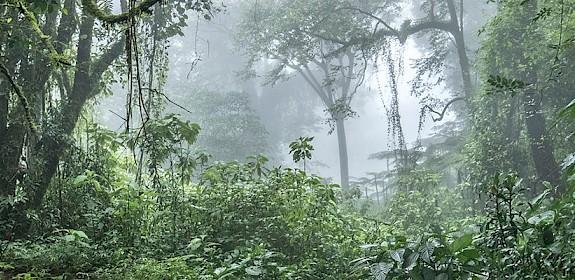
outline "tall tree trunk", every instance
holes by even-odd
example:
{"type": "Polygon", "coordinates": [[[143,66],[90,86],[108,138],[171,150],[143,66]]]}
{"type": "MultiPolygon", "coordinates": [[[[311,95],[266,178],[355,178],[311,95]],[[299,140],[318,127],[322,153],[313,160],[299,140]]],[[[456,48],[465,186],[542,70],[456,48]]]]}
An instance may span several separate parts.
{"type": "MultiPolygon", "coordinates": [[[[95,96],[99,90],[99,83],[103,73],[124,51],[124,40],[117,41],[97,59],[92,59],[92,38],[94,26],[94,18],[83,13],[79,32],[73,82],[65,81],[66,94],[62,96],[61,110],[54,117],[53,126],[41,128],[41,135],[26,138],[32,151],[28,160],[29,171],[23,186],[29,201],[4,209],[0,209],[0,219],[5,220],[8,216],[17,221],[15,229],[8,229],[10,235],[22,236],[27,233],[30,225],[26,218],[27,210],[37,210],[40,206],[61,158],[66,149],[78,119],[87,100],[95,96]]],[[[5,98],[0,98],[0,157],[0,196],[14,195],[16,184],[13,176],[17,167],[28,126],[23,116],[21,106],[15,106],[8,111],[5,98]]],[[[32,54],[29,49],[21,49],[9,47],[0,41],[1,55],[6,58],[3,62],[12,73],[20,72],[16,78],[34,109],[43,109],[40,105],[45,98],[46,84],[55,69],[49,63],[48,59],[40,53],[32,54]]],[[[53,38],[56,37],[55,46],[57,52],[62,53],[69,45],[76,30],[76,0],[65,0],[64,5],[69,12],[60,18],[60,26],[55,28],[58,16],[54,13],[47,15],[43,30],[53,38]]],[[[16,28],[11,38],[18,38],[26,35],[18,33],[24,29],[16,28]]],[[[21,19],[18,11],[14,8],[14,22],[27,20],[21,19]]],[[[0,85],[1,94],[9,91],[3,89],[5,85],[0,85]]],[[[61,75],[67,77],[68,71],[62,71],[61,75]]],[[[34,112],[34,116],[41,116],[42,112],[34,112]]],[[[2,30],[0,35],[6,35],[8,31],[2,30]]]]}
{"type": "MultiPolygon", "coordinates": [[[[2,139],[6,133],[5,129],[7,128],[7,124],[9,95],[9,87],[8,83],[4,81],[2,76],[0,79],[0,143],[2,143],[2,139]]],[[[7,31],[2,31],[0,34],[0,54],[5,54],[7,46],[6,41],[8,36],[7,31]]],[[[6,8],[3,5],[0,9],[0,17],[7,18],[7,16],[5,13],[6,8]]]]}
{"type": "MultiPolygon", "coordinates": [[[[1,138],[3,138],[6,134],[7,123],[8,109],[9,92],[6,87],[4,82],[0,81],[0,137],[1,138]]],[[[0,139],[0,144],[3,141],[0,139]]]]}
{"type": "Polygon", "coordinates": [[[466,46],[464,37],[463,26],[463,5],[460,6],[460,12],[458,16],[454,0],[448,0],[448,8],[450,15],[451,33],[454,39],[455,45],[457,51],[460,69],[462,77],[463,86],[465,97],[471,96],[473,92],[473,86],[471,80],[471,69],[469,59],[466,50],[466,46]]]}
{"type": "Polygon", "coordinates": [[[463,31],[458,31],[454,33],[454,40],[456,44],[457,54],[458,52],[459,64],[460,68],[462,77],[463,86],[465,97],[470,97],[473,93],[473,87],[471,79],[471,70],[469,59],[466,52],[465,42],[464,38],[463,31]]]}
{"type": "MultiPolygon", "coordinates": [[[[5,59],[4,63],[13,77],[20,85],[30,105],[30,109],[35,122],[40,125],[44,109],[42,105],[44,101],[46,90],[46,85],[53,70],[48,59],[45,54],[31,52],[30,48],[22,48],[17,44],[5,44],[1,51],[5,59]]],[[[25,136],[28,132],[21,103],[17,104],[9,112],[8,105],[9,99],[3,101],[4,97],[8,98],[8,93],[13,89],[6,83],[0,86],[0,119],[6,119],[0,127],[0,173],[0,194],[14,194],[16,184],[13,176],[17,168],[25,136]]],[[[55,48],[59,54],[69,43],[75,30],[75,0],[66,0],[65,6],[69,13],[61,17],[55,48]]],[[[9,39],[27,36],[20,27],[16,28],[11,27],[29,24],[27,20],[21,18],[18,10],[14,9],[9,15],[15,23],[9,26],[13,29],[3,30],[0,35],[5,36],[10,33],[9,39]]],[[[52,37],[56,37],[56,26],[58,15],[58,9],[45,16],[43,32],[52,37]]],[[[28,142],[33,146],[38,139],[28,134],[28,142]]],[[[29,159],[27,163],[32,163],[29,159]]]]}
{"type": "MultiPolygon", "coordinates": [[[[26,130],[25,118],[23,116],[21,104],[17,104],[17,107],[10,109],[9,105],[11,92],[13,91],[12,87],[0,73],[0,79],[4,80],[0,86],[1,104],[0,113],[3,125],[0,130],[0,196],[14,195],[16,186],[16,173],[26,130]]],[[[1,42],[3,46],[1,55],[3,56],[2,61],[6,67],[9,73],[15,73],[18,66],[23,67],[27,65],[26,61],[30,54],[29,49],[18,47],[17,44],[10,44],[14,39],[26,35],[18,28],[13,28],[14,25],[19,24],[25,20],[19,18],[19,13],[16,11],[11,11],[8,16],[13,19],[13,24],[5,30],[0,31],[6,38],[6,42],[1,42]]],[[[26,75],[30,77],[34,75],[26,75]]]]}
{"type": "Polygon", "coordinates": [[[560,180],[559,166],[554,156],[554,153],[550,137],[547,133],[545,120],[536,89],[528,89],[524,94],[523,103],[527,132],[533,161],[538,179],[543,181],[547,181],[556,186],[559,186],[558,192],[563,193],[563,187],[560,180]]]}
{"type": "Polygon", "coordinates": [[[336,125],[336,130],[338,141],[339,152],[340,174],[341,185],[343,190],[348,190],[349,184],[349,170],[348,161],[347,142],[345,128],[344,123],[344,119],[340,117],[335,119],[336,125]]]}
{"type": "Polygon", "coordinates": [[[64,107],[59,122],[60,135],[54,137],[52,131],[47,131],[42,136],[38,144],[34,149],[34,155],[39,165],[35,167],[32,175],[33,185],[34,189],[28,204],[28,208],[37,209],[41,203],[50,183],[51,179],[55,173],[60,157],[67,146],[62,138],[71,135],[75,127],[84,105],[94,89],[90,79],[92,36],[94,24],[94,18],[90,16],[83,18],[80,28],[80,39],[78,45],[76,59],[76,71],[72,90],[67,103],[64,107]]]}
{"type": "Polygon", "coordinates": [[[71,136],[80,115],[86,102],[98,94],[100,88],[98,86],[103,73],[113,61],[123,53],[124,47],[124,41],[122,40],[116,42],[98,59],[92,61],[91,57],[92,35],[94,21],[94,17],[85,17],[80,27],[80,38],[82,38],[78,44],[76,61],[75,74],[72,90],[67,101],[63,106],[61,113],[57,120],[57,127],[45,131],[35,147],[33,153],[36,160],[39,164],[31,172],[30,176],[33,183],[33,188],[31,198],[26,206],[29,209],[37,209],[40,205],[62,155],[68,146],[68,142],[66,138],[71,136]]]}
{"type": "MultiPolygon", "coordinates": [[[[528,65],[524,73],[524,80],[529,85],[523,93],[523,106],[525,120],[532,158],[538,179],[542,181],[547,181],[554,185],[559,187],[558,194],[561,194],[564,190],[560,178],[560,168],[555,158],[550,136],[547,133],[545,118],[541,104],[542,101],[536,85],[542,82],[538,77],[538,71],[536,63],[529,61],[528,54],[531,50],[526,49],[529,44],[529,40],[534,40],[534,36],[528,36],[524,33],[520,33],[523,48],[523,52],[520,57],[521,65],[528,65]]],[[[526,13],[521,19],[526,29],[532,24],[531,20],[538,12],[537,1],[528,1],[523,7],[526,13]]]]}

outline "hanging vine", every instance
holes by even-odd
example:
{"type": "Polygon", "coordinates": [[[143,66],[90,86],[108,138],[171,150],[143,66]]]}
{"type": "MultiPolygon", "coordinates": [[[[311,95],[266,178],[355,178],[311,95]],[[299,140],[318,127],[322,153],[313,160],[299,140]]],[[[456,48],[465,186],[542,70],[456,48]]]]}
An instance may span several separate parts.
{"type": "Polygon", "coordinates": [[[401,117],[399,103],[399,97],[398,80],[403,74],[403,48],[398,49],[396,55],[394,55],[393,46],[388,43],[388,47],[384,49],[382,54],[386,67],[385,71],[388,78],[388,85],[391,93],[391,97],[389,105],[385,107],[388,118],[388,132],[391,136],[393,148],[396,154],[396,158],[405,163],[407,162],[407,146],[401,121],[401,117]]]}

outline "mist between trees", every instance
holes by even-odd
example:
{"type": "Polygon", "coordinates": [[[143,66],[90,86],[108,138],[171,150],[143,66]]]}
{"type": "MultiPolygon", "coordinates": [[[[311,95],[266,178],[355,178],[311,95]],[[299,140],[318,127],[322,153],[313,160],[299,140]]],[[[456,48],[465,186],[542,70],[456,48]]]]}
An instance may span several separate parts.
{"type": "Polygon", "coordinates": [[[572,279],[574,228],[575,140],[574,8],[574,0],[244,0],[48,0],[2,0],[0,8],[0,277],[15,279],[572,279]]]}

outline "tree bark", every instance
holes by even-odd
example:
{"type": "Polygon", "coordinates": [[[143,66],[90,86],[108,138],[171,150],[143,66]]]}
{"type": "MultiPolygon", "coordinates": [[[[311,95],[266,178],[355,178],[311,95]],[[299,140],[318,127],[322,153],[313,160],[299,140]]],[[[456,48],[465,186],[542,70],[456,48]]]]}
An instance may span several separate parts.
{"type": "MultiPolygon", "coordinates": [[[[9,97],[8,84],[1,76],[0,78],[0,143],[2,142],[1,138],[5,135],[7,126],[8,108],[9,97]]],[[[8,32],[4,31],[5,32],[0,32],[0,53],[5,53],[7,46],[6,42],[7,38],[8,32]]],[[[6,7],[0,7],[0,17],[7,17],[6,12],[6,7]]]]}
{"type": "MultiPolygon", "coordinates": [[[[347,144],[344,121],[345,117],[333,112],[330,113],[332,118],[335,122],[338,141],[338,146],[340,169],[340,184],[343,190],[347,190],[349,186],[349,170],[347,144]]],[[[312,71],[305,65],[302,70],[301,66],[292,68],[298,71],[318,96],[328,110],[332,108],[336,105],[336,96],[334,96],[334,91],[331,85],[322,85],[315,77],[312,71]]],[[[323,72],[325,79],[330,78],[330,70],[327,62],[315,62],[316,64],[323,72]]],[[[342,97],[347,97],[349,92],[349,83],[346,87],[344,82],[341,91],[342,97]]],[[[343,76],[344,79],[351,79],[351,75],[349,76],[343,76]]],[[[354,64],[350,64],[349,67],[353,68],[354,64]]]]}
{"type": "MultiPolygon", "coordinates": [[[[25,119],[19,106],[11,111],[9,106],[10,94],[13,90],[12,86],[7,82],[7,78],[0,74],[0,79],[4,80],[0,88],[1,93],[5,99],[0,110],[1,117],[5,126],[0,128],[0,144],[0,195],[5,196],[14,195],[16,184],[16,173],[26,130],[25,119]]],[[[19,62],[22,68],[26,65],[20,58],[30,56],[30,51],[24,48],[20,48],[15,44],[9,44],[14,40],[7,37],[5,42],[0,42],[3,46],[2,50],[3,62],[10,73],[15,73],[19,62]]],[[[12,38],[17,38],[24,35],[20,29],[10,26],[7,30],[3,30],[2,35],[11,34],[12,38]]],[[[19,24],[25,20],[19,18],[19,14],[16,10],[6,14],[9,14],[13,21],[13,25],[19,24]]]]}
{"type": "Polygon", "coordinates": [[[340,174],[341,185],[343,190],[348,190],[349,186],[349,168],[348,161],[347,142],[345,129],[344,122],[343,118],[339,117],[335,119],[336,125],[336,130],[338,142],[339,152],[340,174]]]}
{"type": "MultiPolygon", "coordinates": [[[[8,101],[9,93],[7,89],[4,85],[5,85],[5,83],[0,81],[0,137],[1,138],[3,138],[6,133],[7,124],[8,108],[8,101]]],[[[1,139],[0,139],[0,143],[2,142],[1,139]]]]}
{"type": "Polygon", "coordinates": [[[65,137],[71,135],[84,105],[93,90],[93,86],[90,79],[90,73],[92,38],[94,23],[94,18],[90,16],[84,18],[80,26],[79,41],[77,49],[76,62],[76,71],[72,91],[69,96],[68,102],[64,106],[62,113],[58,122],[59,125],[57,134],[52,131],[45,131],[40,140],[34,149],[34,162],[40,163],[32,171],[31,175],[33,191],[26,208],[35,209],[39,208],[50,183],[51,179],[55,173],[59,160],[66,147],[65,137]]]}
{"type": "MultiPolygon", "coordinates": [[[[459,61],[460,71],[461,71],[464,93],[466,97],[472,96],[473,91],[473,86],[471,80],[471,69],[469,59],[466,52],[466,47],[463,30],[463,18],[457,15],[457,11],[455,5],[454,0],[447,0],[450,17],[450,23],[451,27],[449,32],[451,33],[454,39],[459,61]]],[[[464,15],[462,11],[460,11],[460,15],[464,15]]]]}

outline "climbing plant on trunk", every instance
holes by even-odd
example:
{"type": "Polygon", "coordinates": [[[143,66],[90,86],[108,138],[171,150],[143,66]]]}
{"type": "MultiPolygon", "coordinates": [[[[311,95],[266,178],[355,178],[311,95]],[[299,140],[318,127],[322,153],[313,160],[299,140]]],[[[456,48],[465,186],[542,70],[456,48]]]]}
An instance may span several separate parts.
{"type": "MultiPolygon", "coordinates": [[[[537,1],[505,1],[499,5],[498,16],[487,26],[488,36],[482,49],[481,58],[483,65],[482,74],[485,81],[487,93],[495,96],[481,98],[485,101],[492,99],[490,103],[478,101],[475,110],[479,111],[483,107],[489,106],[494,110],[507,112],[507,121],[498,120],[499,112],[489,116],[477,116],[493,123],[502,122],[499,129],[507,131],[503,140],[509,143],[520,143],[522,135],[525,135],[526,153],[529,165],[521,166],[521,162],[514,160],[515,164],[509,167],[520,171],[522,175],[534,174],[538,181],[546,181],[558,187],[558,195],[564,191],[564,186],[561,181],[560,169],[557,159],[557,150],[553,146],[564,142],[564,137],[552,137],[548,123],[555,117],[549,113],[557,106],[552,103],[561,100],[566,103],[573,98],[573,93],[560,89],[567,87],[564,82],[570,80],[571,71],[562,71],[563,60],[568,59],[563,52],[564,22],[561,18],[569,18],[573,9],[565,9],[564,3],[541,3],[537,1]],[[549,45],[556,46],[552,48],[541,47],[549,45]],[[521,119],[522,123],[514,122],[521,119]]],[[[512,154],[509,147],[500,151],[512,154]]],[[[533,195],[538,192],[537,187],[532,186],[533,195]]]]}
{"type": "MultiPolygon", "coordinates": [[[[113,29],[121,30],[119,24],[129,24],[129,19],[143,16],[157,6],[159,1],[120,1],[125,12],[118,15],[112,15],[108,6],[93,0],[83,0],[79,6],[76,0],[61,0],[51,2],[10,0],[8,5],[0,6],[1,18],[8,23],[0,32],[0,58],[2,82],[0,86],[0,179],[0,191],[3,206],[0,210],[2,219],[18,220],[21,227],[8,229],[22,235],[26,232],[25,213],[29,210],[38,209],[55,173],[62,155],[68,147],[77,122],[88,102],[96,97],[103,89],[103,76],[113,62],[121,56],[126,48],[126,37],[114,35],[122,32],[105,31],[113,29]],[[27,175],[20,180],[16,180],[19,166],[23,160],[27,161],[27,175]],[[16,200],[17,186],[25,193],[24,199],[16,200]]],[[[210,0],[173,1],[166,7],[180,11],[182,19],[171,28],[181,28],[185,10],[191,9],[204,13],[208,18],[212,9],[210,0]]]]}

